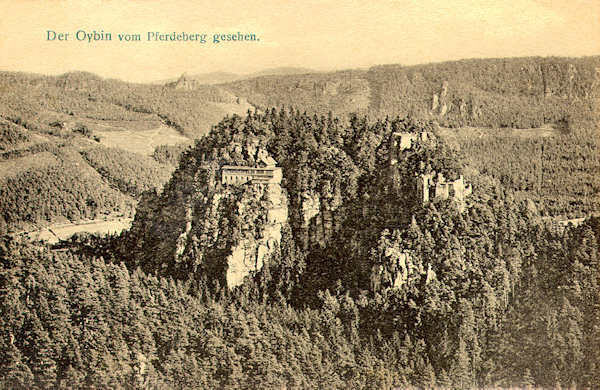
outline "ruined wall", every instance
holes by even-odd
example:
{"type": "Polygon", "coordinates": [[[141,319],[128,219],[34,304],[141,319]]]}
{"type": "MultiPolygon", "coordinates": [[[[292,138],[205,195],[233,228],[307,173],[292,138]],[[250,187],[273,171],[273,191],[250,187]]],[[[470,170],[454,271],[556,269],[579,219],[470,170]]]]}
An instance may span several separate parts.
{"type": "Polygon", "coordinates": [[[447,199],[451,198],[463,202],[466,197],[472,194],[472,188],[470,184],[465,184],[462,174],[457,180],[446,180],[444,176],[439,173],[436,175],[432,174],[423,174],[418,177],[415,184],[417,195],[420,200],[423,204],[434,199],[447,199]]]}

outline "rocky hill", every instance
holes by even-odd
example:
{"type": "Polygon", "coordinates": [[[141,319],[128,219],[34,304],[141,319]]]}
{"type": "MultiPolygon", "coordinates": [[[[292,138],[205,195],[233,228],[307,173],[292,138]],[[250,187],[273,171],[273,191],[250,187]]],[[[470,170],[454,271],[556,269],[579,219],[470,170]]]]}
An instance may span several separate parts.
{"type": "MultiPolygon", "coordinates": [[[[53,246],[1,238],[0,250],[0,388],[86,387],[91,388],[376,388],[571,387],[594,388],[598,382],[598,265],[600,220],[592,216],[553,230],[540,215],[551,209],[543,192],[598,194],[591,171],[599,164],[588,152],[598,150],[587,128],[574,127],[545,138],[521,142],[511,133],[502,138],[485,136],[489,156],[484,165],[474,159],[480,144],[470,145],[456,134],[451,144],[439,123],[407,118],[376,119],[354,115],[347,120],[290,109],[269,109],[223,118],[208,134],[183,153],[170,180],[161,188],[143,192],[131,230],[117,237],[79,235],[53,246]],[[498,155],[522,145],[522,166],[498,155]],[[554,189],[543,184],[551,175],[566,176],[554,189]],[[520,172],[531,173],[521,182],[515,181],[520,172]],[[531,177],[539,179],[527,189],[531,177]],[[489,173],[477,170],[487,165],[489,173]]],[[[103,154],[87,150],[78,154],[90,176],[105,174],[106,181],[126,190],[130,184],[111,167],[122,157],[118,152],[103,154]]],[[[7,124],[9,143],[27,143],[41,136],[7,124]]],[[[82,145],[96,142],[78,133],[72,138],[82,145]]],[[[39,182],[62,182],[59,174],[39,182]]],[[[579,211],[591,212],[592,205],[581,203],[579,211]]],[[[45,161],[58,161],[50,148],[45,161]]]]}
{"type": "MultiPolygon", "coordinates": [[[[452,163],[452,151],[432,133],[426,143],[414,142],[402,150],[390,149],[398,136],[412,137],[419,128],[409,121],[399,120],[369,126],[365,121],[346,128],[332,118],[312,117],[292,112],[271,110],[266,113],[226,119],[182,157],[179,167],[161,193],[146,198],[140,204],[131,230],[123,240],[128,261],[134,267],[178,278],[196,280],[201,288],[214,291],[226,285],[231,288],[240,285],[247,274],[257,275],[266,261],[281,262],[281,253],[298,249],[307,254],[307,275],[317,271],[321,276],[305,282],[325,287],[339,278],[364,280],[353,288],[366,288],[370,282],[371,263],[358,261],[362,255],[368,256],[373,240],[377,240],[384,226],[389,228],[407,226],[416,210],[429,200],[417,192],[418,174],[459,178],[460,168],[452,163]],[[346,255],[345,263],[324,271],[318,263],[311,264],[311,255],[334,250],[338,251],[339,261],[346,255]],[[285,234],[292,236],[282,241],[285,234]]],[[[431,201],[455,197],[455,187],[445,195],[431,187],[431,201]]],[[[441,188],[448,185],[440,181],[433,185],[441,188]]]]}
{"type": "MultiPolygon", "coordinates": [[[[376,337],[372,343],[389,349],[392,344],[422,360],[405,378],[391,378],[394,383],[454,383],[458,386],[492,381],[547,384],[565,381],[548,377],[545,370],[529,359],[538,340],[564,340],[546,325],[560,312],[572,312],[551,329],[587,329],[570,335],[589,348],[592,339],[585,332],[598,335],[598,328],[589,324],[597,297],[585,303],[579,299],[589,292],[551,289],[552,299],[561,299],[562,304],[529,306],[548,294],[547,285],[569,285],[565,272],[594,291],[597,237],[578,250],[572,243],[590,239],[597,219],[591,218],[563,236],[547,229],[534,202],[503,186],[498,179],[475,171],[462,160],[459,151],[446,143],[439,125],[399,119],[371,123],[365,118],[354,118],[349,126],[333,118],[272,109],[262,113],[226,118],[182,157],[180,165],[162,193],[150,195],[139,205],[132,230],[113,242],[115,248],[107,252],[134,269],[183,282],[191,295],[250,308],[256,301],[287,305],[307,313],[320,313],[345,327],[334,339],[368,344],[366,337],[376,337]],[[271,156],[282,169],[281,182],[265,183],[251,175],[272,166],[271,156]],[[528,366],[529,374],[505,366],[500,373],[489,368],[488,364],[511,361],[516,356],[528,366]],[[506,337],[513,341],[498,352],[498,339],[506,337]],[[544,320],[530,322],[527,318],[532,312],[544,320]],[[521,334],[519,326],[526,326],[531,333],[521,334]]],[[[554,375],[568,375],[571,381],[593,383],[589,373],[595,363],[577,355],[578,368],[554,369],[554,375]],[[572,372],[587,373],[576,380],[572,372]]],[[[396,370],[406,370],[398,351],[391,360],[396,370]]],[[[560,351],[580,350],[575,343],[560,351]]],[[[563,352],[552,352],[567,359],[563,352]]]]}
{"type": "MultiPolygon", "coordinates": [[[[242,181],[227,181],[222,166],[236,166],[240,169],[256,167],[260,154],[264,154],[264,139],[250,138],[245,141],[217,151],[213,159],[203,159],[196,149],[184,154],[179,168],[160,196],[148,198],[140,204],[131,230],[127,234],[127,239],[133,241],[137,250],[133,252],[133,264],[149,271],[157,271],[161,274],[199,281],[202,285],[235,287],[241,284],[245,276],[256,274],[275,252],[279,252],[284,232],[288,228],[287,211],[287,196],[280,184],[281,177],[265,182],[260,176],[257,181],[245,174],[239,177],[242,181]]],[[[259,176],[268,171],[257,167],[259,176]]]]}

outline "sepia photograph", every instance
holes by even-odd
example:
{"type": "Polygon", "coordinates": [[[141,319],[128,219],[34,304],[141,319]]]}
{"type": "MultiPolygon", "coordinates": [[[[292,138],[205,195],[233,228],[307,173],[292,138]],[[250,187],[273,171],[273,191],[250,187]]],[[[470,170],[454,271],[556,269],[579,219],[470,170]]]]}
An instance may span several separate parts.
{"type": "Polygon", "coordinates": [[[0,389],[600,389],[600,0],[327,0],[291,1],[221,0],[0,0],[0,389]]]}

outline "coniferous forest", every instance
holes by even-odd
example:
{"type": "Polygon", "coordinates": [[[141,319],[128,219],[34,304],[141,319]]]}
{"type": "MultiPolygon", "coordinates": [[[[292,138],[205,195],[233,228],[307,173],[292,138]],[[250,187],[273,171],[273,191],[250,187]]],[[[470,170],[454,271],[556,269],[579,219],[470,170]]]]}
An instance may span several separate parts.
{"type": "Polygon", "coordinates": [[[0,326],[0,388],[105,389],[251,389],[542,388],[599,388],[600,380],[600,166],[598,122],[598,57],[473,60],[410,67],[386,66],[340,72],[264,77],[221,84],[176,88],[184,82],[161,85],[129,84],[78,72],[54,77],[3,72],[0,77],[8,92],[0,97],[0,326]],[[92,219],[113,213],[133,215],[131,229],[109,234],[80,232],[56,243],[29,239],[21,231],[58,222],[92,219]],[[106,143],[120,133],[130,134],[168,126],[188,142],[156,145],[149,154],[106,143]],[[266,184],[258,181],[229,182],[223,179],[227,166],[273,169],[271,159],[281,168],[282,180],[266,184]]]}

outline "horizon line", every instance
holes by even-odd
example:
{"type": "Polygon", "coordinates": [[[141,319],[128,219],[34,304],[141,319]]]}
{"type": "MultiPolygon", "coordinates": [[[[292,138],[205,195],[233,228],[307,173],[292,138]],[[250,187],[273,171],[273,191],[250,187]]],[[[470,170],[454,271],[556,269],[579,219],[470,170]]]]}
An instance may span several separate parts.
{"type": "MultiPolygon", "coordinates": [[[[348,71],[367,71],[373,68],[390,66],[414,67],[465,61],[479,61],[504,59],[549,58],[578,59],[600,57],[600,53],[576,56],[568,55],[538,55],[516,56],[480,57],[472,57],[415,63],[380,63],[364,66],[344,68],[321,69],[298,65],[286,65],[264,68],[253,71],[235,72],[219,69],[202,72],[195,72],[185,71],[169,77],[142,81],[135,81],[117,77],[106,76],[101,74],[83,69],[75,69],[52,73],[35,72],[18,70],[4,69],[0,69],[1,73],[16,73],[32,75],[44,77],[57,77],[68,74],[77,73],[88,73],[106,80],[115,80],[127,83],[136,84],[151,84],[158,85],[174,81],[185,75],[192,77],[221,73],[236,76],[240,76],[249,79],[270,76],[289,76],[314,73],[332,73],[348,71]],[[302,72],[285,74],[259,74],[268,71],[288,68],[296,68],[306,70],[306,73],[302,72]]],[[[241,80],[233,80],[214,84],[219,84],[241,80]]]]}

